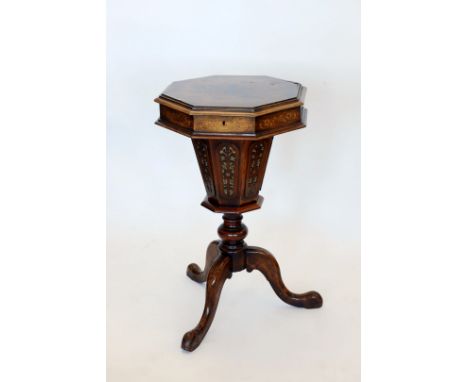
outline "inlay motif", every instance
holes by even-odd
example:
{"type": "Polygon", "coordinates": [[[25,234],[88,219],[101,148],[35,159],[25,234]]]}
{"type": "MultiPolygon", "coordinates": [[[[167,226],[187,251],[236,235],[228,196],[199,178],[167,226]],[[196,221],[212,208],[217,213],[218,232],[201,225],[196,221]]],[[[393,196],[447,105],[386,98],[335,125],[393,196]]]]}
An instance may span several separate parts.
{"type": "Polygon", "coordinates": [[[224,144],[219,151],[221,167],[222,183],[224,195],[230,196],[234,196],[235,176],[235,165],[237,158],[237,154],[238,152],[235,146],[231,144],[224,144]]]}
{"type": "Polygon", "coordinates": [[[201,140],[194,140],[194,146],[197,158],[200,168],[203,180],[207,193],[210,194],[214,193],[214,186],[210,168],[208,146],[206,142],[201,140]]]}
{"type": "Polygon", "coordinates": [[[257,185],[260,167],[265,150],[265,146],[263,142],[256,142],[251,144],[249,152],[249,157],[248,174],[245,195],[247,197],[251,197],[256,195],[257,191],[258,185],[257,185]]]}
{"type": "Polygon", "coordinates": [[[285,126],[300,121],[301,117],[299,108],[295,109],[291,109],[277,112],[265,115],[258,118],[257,124],[258,128],[262,130],[264,129],[275,128],[281,126],[285,126]]]}

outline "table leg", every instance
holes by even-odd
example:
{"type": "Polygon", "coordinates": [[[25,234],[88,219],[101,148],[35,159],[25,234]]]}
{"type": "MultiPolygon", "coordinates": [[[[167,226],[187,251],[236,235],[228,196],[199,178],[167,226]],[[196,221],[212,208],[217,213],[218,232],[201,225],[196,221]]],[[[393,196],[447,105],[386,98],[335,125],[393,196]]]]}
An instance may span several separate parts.
{"type": "Polygon", "coordinates": [[[184,350],[191,351],[195,350],[200,344],[209,329],[214,318],[221,293],[225,280],[231,277],[231,258],[220,253],[214,261],[207,277],[205,306],[200,320],[198,324],[195,328],[184,335],[182,342],[182,347],[184,350]]]}
{"type": "Polygon", "coordinates": [[[209,272],[219,252],[218,245],[220,240],[215,240],[210,243],[207,249],[206,256],[205,267],[203,272],[197,264],[193,263],[189,264],[186,271],[187,276],[198,283],[202,283],[206,281],[209,272]]]}
{"type": "Polygon", "coordinates": [[[322,306],[322,298],[319,293],[312,291],[301,294],[294,293],[287,289],[281,278],[280,268],[276,260],[272,254],[263,248],[257,247],[249,246],[244,249],[246,264],[246,268],[249,273],[254,270],[258,270],[264,275],[271,285],[278,297],[288,304],[309,309],[312,308],[318,308],[322,306]]]}

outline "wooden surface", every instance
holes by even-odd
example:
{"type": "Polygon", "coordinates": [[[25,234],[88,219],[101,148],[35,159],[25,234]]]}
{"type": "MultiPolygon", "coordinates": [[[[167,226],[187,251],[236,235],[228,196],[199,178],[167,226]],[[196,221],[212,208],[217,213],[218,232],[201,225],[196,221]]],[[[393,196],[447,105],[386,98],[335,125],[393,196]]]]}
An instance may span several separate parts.
{"type": "Polygon", "coordinates": [[[224,283],[234,272],[258,270],[265,276],[278,296],[285,302],[298,307],[315,308],[322,306],[322,297],[315,291],[300,294],[294,293],[287,289],[282,279],[279,266],[272,254],[260,247],[250,247],[243,241],[249,231],[242,221],[242,213],[260,208],[264,199],[259,195],[265,174],[273,137],[278,134],[304,127],[306,114],[303,105],[305,90],[300,84],[264,76],[213,76],[174,82],[154,101],[160,103],[160,117],[156,124],[192,138],[192,141],[206,193],[202,205],[215,212],[223,213],[223,224],[217,229],[221,240],[212,242],[207,248],[205,269],[193,263],[188,266],[186,273],[195,282],[206,282],[206,292],[205,305],[199,323],[183,337],[182,348],[191,352],[198,347],[207,333],[214,318],[224,283]]]}
{"type": "Polygon", "coordinates": [[[193,144],[206,192],[206,197],[201,204],[213,212],[228,213],[244,213],[261,207],[263,199],[259,194],[265,174],[273,136],[305,126],[305,110],[302,106],[305,89],[298,83],[262,76],[212,76],[188,80],[176,81],[165,90],[156,101],[160,103],[160,117],[157,124],[192,138],[193,144]],[[192,114],[188,108],[197,108],[197,114],[192,114]],[[234,108],[238,114],[241,110],[244,115],[232,115],[234,108]]]}
{"type": "Polygon", "coordinates": [[[175,82],[168,86],[160,96],[154,100],[160,104],[160,116],[156,124],[192,138],[227,139],[262,139],[304,127],[306,123],[306,110],[302,107],[306,89],[301,84],[265,76],[212,76],[175,82]]]}
{"type": "MultiPolygon", "coordinates": [[[[288,304],[298,307],[302,307],[307,309],[318,308],[322,306],[322,298],[319,293],[312,291],[300,294],[292,292],[286,287],[282,279],[279,265],[273,255],[263,248],[247,246],[244,240],[249,230],[242,222],[242,214],[223,214],[224,223],[218,228],[218,234],[222,240],[211,242],[207,250],[205,266],[203,272],[198,265],[192,263],[187,268],[187,276],[199,283],[206,281],[206,292],[205,305],[200,319],[197,325],[183,336],[182,349],[189,351],[193,351],[199,346],[207,333],[215,316],[222,289],[226,279],[231,278],[232,273],[241,271],[245,269],[249,272],[256,270],[260,271],[268,281],[279,298],[288,304]]],[[[246,317],[246,325],[249,322],[246,317]]]]}
{"type": "Polygon", "coordinates": [[[202,205],[215,212],[233,212],[242,213],[261,207],[262,200],[259,194],[263,181],[273,138],[268,138],[261,140],[250,141],[246,140],[236,141],[201,139],[192,140],[207,196],[202,205]]]}
{"type": "Polygon", "coordinates": [[[191,108],[193,110],[209,110],[218,109],[236,111],[254,112],[263,106],[291,101],[299,101],[301,94],[302,88],[301,84],[266,76],[233,76],[223,75],[221,76],[212,76],[179,81],[174,82],[165,89],[160,97],[177,102],[191,108]]]}

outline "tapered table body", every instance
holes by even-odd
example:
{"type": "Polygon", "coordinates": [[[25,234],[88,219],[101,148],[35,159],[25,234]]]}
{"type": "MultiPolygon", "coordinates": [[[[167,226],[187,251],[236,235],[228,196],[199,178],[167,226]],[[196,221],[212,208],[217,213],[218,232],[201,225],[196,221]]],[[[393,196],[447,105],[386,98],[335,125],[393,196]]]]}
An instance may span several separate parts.
{"type": "Polygon", "coordinates": [[[186,274],[195,281],[202,282],[208,280],[205,307],[199,324],[184,336],[181,347],[192,352],[200,343],[211,325],[224,281],[235,272],[245,269],[249,271],[256,269],[263,273],[281,299],[290,304],[307,308],[321,307],[323,301],[317,292],[298,294],[289,291],[282,282],[278,264],[269,252],[261,248],[247,246],[244,241],[248,229],[241,222],[243,213],[260,208],[264,198],[258,194],[261,189],[274,136],[283,133],[305,127],[306,111],[303,106],[305,89],[301,84],[265,76],[212,76],[174,82],[155,100],[160,106],[160,115],[157,124],[191,138],[206,192],[202,205],[214,212],[223,213],[224,223],[217,229],[221,240],[213,242],[208,247],[204,271],[194,264],[190,264],[186,274]]]}

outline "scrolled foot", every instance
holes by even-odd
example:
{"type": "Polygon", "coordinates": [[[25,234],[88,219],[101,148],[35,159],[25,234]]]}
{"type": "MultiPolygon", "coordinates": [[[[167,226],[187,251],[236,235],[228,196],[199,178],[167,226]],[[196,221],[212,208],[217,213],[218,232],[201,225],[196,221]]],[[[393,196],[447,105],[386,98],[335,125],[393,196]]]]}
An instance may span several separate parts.
{"type": "Polygon", "coordinates": [[[203,338],[201,338],[199,334],[194,330],[192,330],[188,332],[183,336],[182,343],[181,347],[185,350],[191,352],[197,348],[200,344],[203,338]]]}
{"type": "Polygon", "coordinates": [[[273,289],[280,299],[291,305],[308,309],[321,307],[323,303],[322,298],[319,293],[312,291],[300,294],[294,293],[287,289],[282,280],[279,266],[273,255],[265,249],[258,247],[248,247],[245,249],[246,263],[246,268],[248,272],[255,270],[259,270],[269,282],[273,289]]]}
{"type": "Polygon", "coordinates": [[[181,346],[185,351],[193,351],[199,346],[209,329],[214,318],[223,286],[226,279],[231,277],[231,258],[228,256],[221,255],[216,257],[207,276],[205,305],[202,315],[198,324],[195,328],[184,335],[181,346]]]}
{"type": "Polygon", "coordinates": [[[209,272],[218,254],[218,247],[219,241],[212,241],[207,248],[205,266],[203,271],[197,264],[193,263],[189,264],[186,271],[187,276],[194,281],[201,283],[205,282],[207,278],[209,272]]]}

